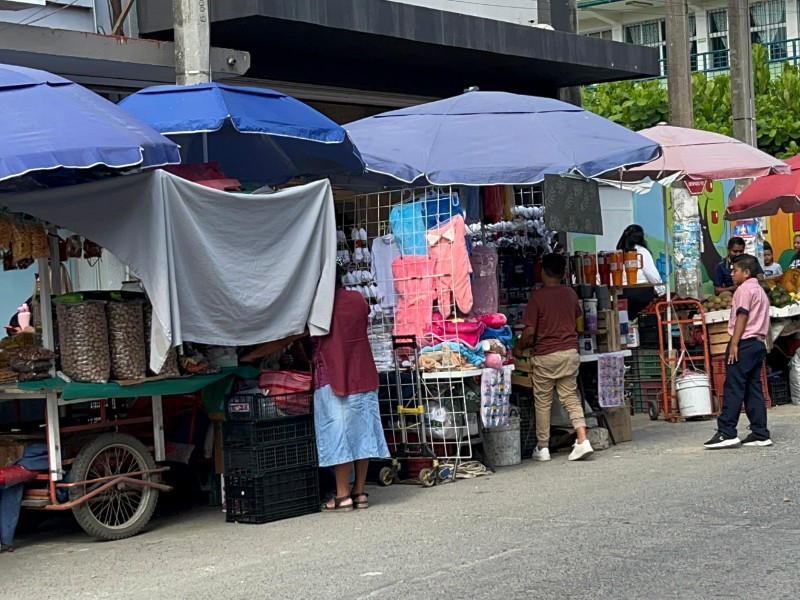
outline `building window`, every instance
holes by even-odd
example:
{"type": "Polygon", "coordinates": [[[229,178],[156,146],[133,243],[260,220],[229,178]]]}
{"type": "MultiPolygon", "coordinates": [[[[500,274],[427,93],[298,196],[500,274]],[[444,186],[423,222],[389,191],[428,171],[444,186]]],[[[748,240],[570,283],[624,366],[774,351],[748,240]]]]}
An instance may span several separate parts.
{"type": "Polygon", "coordinates": [[[751,39],[752,43],[760,43],[767,48],[769,60],[774,61],[787,59],[786,36],[786,12],[784,0],[768,0],[768,1],[751,4],[749,8],[751,39]]]}
{"type": "Polygon", "coordinates": [[[661,19],[632,24],[624,27],[624,42],[657,48],[659,52],[659,56],[661,63],[661,74],[665,75],[666,45],[665,19],[661,19]]]}
{"type": "Polygon", "coordinates": [[[608,30],[593,32],[586,34],[587,36],[604,40],[609,41],[613,41],[613,37],[612,30],[608,28],[608,30]]]}
{"type": "Polygon", "coordinates": [[[688,27],[689,25],[690,53],[690,63],[692,71],[698,71],[698,66],[697,53],[698,49],[697,42],[697,31],[695,14],[691,13],[689,16],[688,27]]]}
{"type": "Polygon", "coordinates": [[[723,69],[728,68],[729,64],[728,26],[727,9],[719,9],[717,10],[708,11],[708,31],[710,60],[708,65],[699,65],[705,69],[723,69]]]}

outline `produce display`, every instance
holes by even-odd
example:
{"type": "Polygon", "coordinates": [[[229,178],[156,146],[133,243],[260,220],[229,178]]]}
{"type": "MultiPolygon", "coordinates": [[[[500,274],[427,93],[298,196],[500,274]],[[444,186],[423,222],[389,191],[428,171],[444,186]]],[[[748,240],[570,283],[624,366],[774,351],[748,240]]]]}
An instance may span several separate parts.
{"type": "Polygon", "coordinates": [[[730,292],[724,292],[719,295],[707,295],[703,303],[705,312],[712,312],[716,311],[727,310],[731,308],[733,299],[733,294],[730,292]]]}
{"type": "Polygon", "coordinates": [[[107,310],[112,378],[119,380],[133,380],[145,378],[146,373],[145,338],[142,301],[110,301],[107,306],[107,310]]]}
{"type": "Polygon", "coordinates": [[[57,312],[59,331],[59,342],[63,373],[75,381],[91,383],[107,383],[110,376],[111,360],[109,348],[109,337],[105,303],[96,301],[81,301],[81,294],[74,294],[75,298],[61,297],[61,301],[57,304],[57,312]]]}

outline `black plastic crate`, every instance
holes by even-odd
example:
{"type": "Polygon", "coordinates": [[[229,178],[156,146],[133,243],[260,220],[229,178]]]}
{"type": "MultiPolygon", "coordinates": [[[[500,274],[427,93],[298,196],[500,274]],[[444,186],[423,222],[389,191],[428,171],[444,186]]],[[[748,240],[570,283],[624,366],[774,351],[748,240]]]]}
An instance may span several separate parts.
{"type": "Polygon", "coordinates": [[[291,416],[260,421],[227,421],[222,423],[222,441],[224,446],[233,447],[239,446],[246,447],[276,443],[307,438],[315,436],[313,415],[307,415],[291,416]]]}
{"type": "Polygon", "coordinates": [[[768,376],[767,380],[769,392],[773,405],[778,405],[789,404],[791,401],[791,397],[789,379],[787,374],[779,371],[768,376]]]}
{"type": "Polygon", "coordinates": [[[512,402],[519,409],[520,421],[521,453],[522,458],[530,458],[537,445],[537,438],[535,428],[535,413],[534,402],[532,392],[524,394],[520,393],[516,394],[512,402]]]}
{"type": "Polygon", "coordinates": [[[233,394],[225,397],[225,412],[227,421],[253,421],[273,419],[290,415],[302,415],[311,413],[313,391],[289,394],[275,395],[253,394],[233,394]]]}
{"type": "Polygon", "coordinates": [[[243,476],[225,475],[226,511],[226,522],[258,524],[319,512],[321,502],[318,486],[318,470],[311,467],[283,471],[259,476],[243,476]]]}
{"type": "Polygon", "coordinates": [[[317,466],[317,453],[314,438],[304,438],[306,439],[279,444],[264,444],[248,447],[233,447],[223,446],[224,469],[226,475],[257,475],[290,468],[317,466]]]}

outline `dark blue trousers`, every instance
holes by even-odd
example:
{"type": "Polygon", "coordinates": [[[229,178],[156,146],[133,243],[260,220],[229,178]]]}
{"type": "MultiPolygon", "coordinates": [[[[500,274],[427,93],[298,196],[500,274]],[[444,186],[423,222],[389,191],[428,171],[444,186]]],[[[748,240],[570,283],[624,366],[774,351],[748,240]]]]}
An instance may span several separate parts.
{"type": "Polygon", "coordinates": [[[761,380],[762,367],[766,354],[766,347],[763,341],[755,339],[744,339],[739,342],[738,359],[735,363],[727,365],[723,394],[723,404],[721,413],[718,419],[718,430],[727,437],[737,437],[737,426],[741,412],[742,404],[744,404],[746,414],[749,420],[751,432],[760,438],[768,439],[770,435],[767,425],[767,413],[761,380]]]}

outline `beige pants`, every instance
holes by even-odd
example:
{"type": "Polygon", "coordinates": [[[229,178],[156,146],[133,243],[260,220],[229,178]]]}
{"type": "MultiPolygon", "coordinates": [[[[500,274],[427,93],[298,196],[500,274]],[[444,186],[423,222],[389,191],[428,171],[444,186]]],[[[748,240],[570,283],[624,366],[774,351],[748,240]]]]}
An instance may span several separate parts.
{"type": "Polygon", "coordinates": [[[583,409],[577,393],[577,379],[580,362],[580,356],[576,350],[567,350],[532,358],[532,371],[531,375],[533,380],[537,438],[540,447],[547,448],[550,437],[550,427],[553,392],[557,391],[560,402],[569,415],[573,428],[585,427],[585,422],[583,409]]]}

